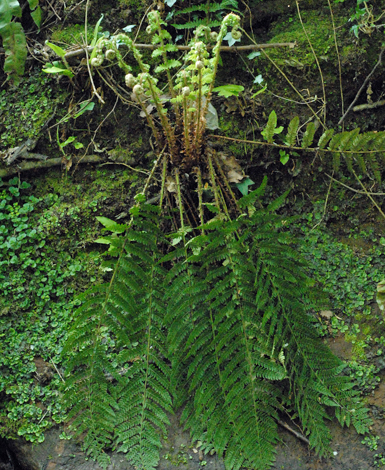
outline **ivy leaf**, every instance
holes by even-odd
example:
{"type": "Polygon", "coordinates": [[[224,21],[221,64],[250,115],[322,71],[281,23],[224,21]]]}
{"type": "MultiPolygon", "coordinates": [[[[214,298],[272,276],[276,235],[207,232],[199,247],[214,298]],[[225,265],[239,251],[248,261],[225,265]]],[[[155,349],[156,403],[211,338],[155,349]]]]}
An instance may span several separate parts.
{"type": "Polygon", "coordinates": [[[284,150],[280,150],[279,152],[280,156],[280,162],[284,165],[288,162],[289,158],[289,156],[284,150]]]}
{"type": "Polygon", "coordinates": [[[137,25],[129,25],[123,28],[124,33],[125,32],[128,33],[132,32],[134,28],[137,25]]]}
{"type": "Polygon", "coordinates": [[[243,196],[246,196],[248,193],[248,187],[255,183],[248,177],[241,182],[236,184],[236,186],[243,196]]]}
{"type": "Polygon", "coordinates": [[[261,74],[259,75],[255,78],[253,83],[260,84],[261,84],[264,80],[261,74]]]}
{"type": "Polygon", "coordinates": [[[228,32],[224,38],[222,39],[228,41],[228,44],[230,47],[236,43],[234,42],[238,42],[241,40],[239,39],[235,40],[232,35],[231,32],[228,32]]]}
{"type": "Polygon", "coordinates": [[[178,0],[165,0],[165,2],[170,8],[173,7],[173,6],[176,2],[178,0]]]}
{"type": "Polygon", "coordinates": [[[213,91],[214,91],[218,92],[219,96],[229,97],[232,96],[238,96],[240,92],[244,90],[244,86],[230,84],[214,88],[213,91]]]}

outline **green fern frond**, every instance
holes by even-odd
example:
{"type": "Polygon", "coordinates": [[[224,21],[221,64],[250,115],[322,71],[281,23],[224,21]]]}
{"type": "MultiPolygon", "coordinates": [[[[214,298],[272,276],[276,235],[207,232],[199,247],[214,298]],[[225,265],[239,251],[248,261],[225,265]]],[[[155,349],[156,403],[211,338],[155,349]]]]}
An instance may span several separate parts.
{"type": "Polygon", "coordinates": [[[172,59],[168,59],[165,63],[158,65],[155,69],[155,73],[159,73],[170,69],[179,67],[182,65],[180,61],[172,59]]]}
{"type": "Polygon", "coordinates": [[[162,359],[166,356],[163,326],[164,319],[163,288],[164,270],[157,264],[160,256],[157,245],[159,241],[158,216],[159,210],[153,206],[144,205],[134,210],[131,226],[123,236],[124,240],[109,283],[94,288],[82,295],[88,300],[76,311],[74,326],[70,332],[65,351],[79,351],[69,362],[67,374],[71,375],[66,386],[65,401],[69,409],[69,416],[74,418],[72,426],[77,434],[85,434],[84,447],[87,453],[102,465],[106,466],[106,455],[103,450],[114,444],[119,446],[119,450],[126,453],[132,464],[148,469],[153,468],[158,464],[160,441],[158,430],[165,432],[168,421],[166,412],[172,412],[169,388],[169,370],[162,359]],[[119,354],[112,354],[106,339],[111,338],[119,354]]]}
{"type": "Polygon", "coordinates": [[[297,134],[300,121],[298,116],[295,116],[290,122],[288,128],[287,134],[286,137],[286,141],[287,145],[294,147],[296,143],[297,134]]]}
{"type": "Polygon", "coordinates": [[[309,122],[307,125],[306,130],[303,136],[301,144],[302,148],[306,148],[310,147],[313,142],[314,136],[316,129],[314,122],[309,122]]]}
{"type": "Polygon", "coordinates": [[[220,3],[212,2],[207,3],[209,4],[194,5],[178,11],[178,14],[191,13],[196,11],[209,12],[215,12],[219,10],[223,10],[227,9],[236,10],[238,7],[238,2],[235,0],[224,0],[220,3]]]}
{"type": "Polygon", "coordinates": [[[329,142],[331,138],[332,138],[334,133],[334,129],[328,129],[323,133],[319,139],[318,144],[318,148],[322,150],[323,149],[324,149],[329,142]]]}
{"type": "MultiPolygon", "coordinates": [[[[196,20],[188,22],[187,22],[183,24],[172,24],[173,27],[177,29],[195,29],[202,25],[202,24],[206,25],[206,21],[202,20],[196,20]]],[[[210,20],[207,25],[208,27],[213,28],[220,26],[223,22],[216,20],[210,20]]]]}
{"type": "Polygon", "coordinates": [[[263,131],[261,132],[264,138],[268,143],[272,143],[273,142],[273,138],[276,132],[277,122],[277,116],[274,110],[270,113],[268,120],[268,121],[263,131]]]}

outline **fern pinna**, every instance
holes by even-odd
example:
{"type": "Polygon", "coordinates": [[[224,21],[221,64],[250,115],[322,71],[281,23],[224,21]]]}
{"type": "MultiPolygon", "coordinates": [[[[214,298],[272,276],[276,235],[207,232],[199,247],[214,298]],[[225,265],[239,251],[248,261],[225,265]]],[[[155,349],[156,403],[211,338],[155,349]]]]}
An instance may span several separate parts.
{"type": "Polygon", "coordinates": [[[102,239],[118,257],[109,267],[112,271],[111,283],[97,287],[85,294],[86,301],[78,311],[66,348],[76,353],[70,364],[65,395],[76,432],[86,434],[84,444],[87,452],[106,467],[108,461],[105,449],[116,447],[139,469],[153,469],[159,460],[160,433],[166,433],[167,413],[182,406],[182,418],[195,441],[201,441],[205,452],[214,450],[223,457],[227,469],[251,468],[260,470],[270,467],[274,459],[279,411],[288,410],[298,416],[311,444],[320,455],[327,455],[330,436],[325,421],[331,417],[327,409],[333,409],[341,425],[353,424],[358,432],[366,432],[369,425],[367,410],[360,404],[351,380],[339,375],[344,366],[317,337],[308,314],[311,303],[311,281],[306,277],[289,233],[283,229],[289,221],[273,213],[285,197],[280,198],[265,209],[256,209],[254,203],[263,192],[266,180],[262,186],[239,201],[239,215],[231,220],[219,213],[201,227],[198,236],[190,227],[184,226],[181,210],[181,228],[165,240],[158,227],[159,208],[146,204],[134,207],[130,226],[115,224],[107,219],[101,220],[115,235],[102,239]]]}

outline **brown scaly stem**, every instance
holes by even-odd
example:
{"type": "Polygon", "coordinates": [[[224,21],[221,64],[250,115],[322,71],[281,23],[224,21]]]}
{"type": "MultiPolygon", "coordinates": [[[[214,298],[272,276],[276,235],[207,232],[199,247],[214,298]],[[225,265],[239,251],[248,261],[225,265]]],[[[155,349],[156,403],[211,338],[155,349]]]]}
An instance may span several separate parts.
{"type": "Polygon", "coordinates": [[[161,140],[158,132],[152,118],[149,114],[146,107],[143,102],[140,98],[140,96],[135,95],[136,98],[143,111],[144,112],[148,123],[154,135],[159,148],[161,147],[161,140]]]}
{"type": "Polygon", "coordinates": [[[162,208],[163,201],[164,195],[165,185],[167,169],[167,158],[168,157],[164,156],[163,161],[162,180],[161,191],[160,195],[160,199],[159,206],[161,210],[162,208]]]}
{"type": "Polygon", "coordinates": [[[189,121],[188,102],[188,100],[186,96],[184,96],[183,101],[183,117],[184,137],[184,143],[185,151],[187,156],[190,157],[190,146],[189,121]]]}
{"type": "Polygon", "coordinates": [[[215,171],[213,167],[212,160],[210,155],[208,155],[209,171],[213,191],[217,208],[220,210],[220,199],[218,191],[218,188],[216,184],[216,178],[215,171]]]}
{"type": "Polygon", "coordinates": [[[214,154],[214,161],[216,165],[229,192],[232,198],[232,202],[238,210],[237,199],[229,183],[228,179],[225,174],[222,167],[221,166],[218,158],[217,155],[214,154]]]}
{"type": "MultiPolygon", "coordinates": [[[[197,174],[198,188],[199,208],[199,213],[200,217],[201,225],[204,225],[204,221],[203,204],[202,194],[203,192],[202,178],[201,171],[199,167],[197,167],[197,174]]],[[[204,229],[202,229],[202,233],[203,235],[205,234],[204,229]]]]}
{"type": "MultiPolygon", "coordinates": [[[[202,106],[202,69],[198,69],[198,88],[197,109],[197,118],[195,134],[195,152],[198,156],[199,153],[200,143],[201,140],[200,131],[201,118],[205,115],[201,116],[202,106]]],[[[204,129],[204,126],[201,127],[204,129]]]]}

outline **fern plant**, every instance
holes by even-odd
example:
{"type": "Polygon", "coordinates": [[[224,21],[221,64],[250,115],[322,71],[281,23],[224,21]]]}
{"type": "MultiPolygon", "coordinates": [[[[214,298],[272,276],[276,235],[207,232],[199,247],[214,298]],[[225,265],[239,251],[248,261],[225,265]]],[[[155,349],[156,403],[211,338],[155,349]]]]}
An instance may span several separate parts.
{"type": "Polygon", "coordinates": [[[205,453],[214,450],[223,457],[227,468],[268,469],[274,460],[279,411],[289,410],[297,414],[312,445],[320,455],[327,455],[330,436],[325,420],[332,418],[326,408],[331,408],[342,425],[353,424],[359,433],[367,432],[370,421],[349,378],[339,376],[344,366],[317,337],[307,312],[312,305],[311,282],[304,273],[288,232],[282,231],[284,221],[273,212],[285,198],[280,198],[265,209],[256,210],[255,203],[266,185],[265,180],[262,186],[239,201],[239,216],[230,220],[217,214],[200,227],[201,233],[197,236],[180,219],[181,227],[168,244],[159,228],[159,207],[143,204],[133,207],[131,223],[127,226],[115,224],[107,219],[100,219],[115,235],[99,240],[110,245],[111,253],[119,258],[107,264],[113,275],[109,283],[95,287],[84,295],[86,301],[78,311],[65,351],[76,352],[68,369],[65,398],[77,434],[85,434],[84,445],[87,452],[105,466],[109,463],[104,449],[113,446],[126,453],[129,460],[138,468],[151,469],[157,465],[160,442],[159,433],[166,434],[167,413],[180,406],[184,407],[182,417],[194,440],[202,441],[205,453]],[[169,253],[162,257],[161,248],[169,253]]]}
{"type": "MultiPolygon", "coordinates": [[[[4,72],[15,82],[23,75],[25,62],[27,54],[27,49],[25,35],[21,23],[14,21],[14,18],[21,18],[22,10],[18,0],[0,0],[0,37],[2,38],[5,54],[4,72]]],[[[38,0],[27,0],[31,11],[31,16],[38,29],[40,26],[42,15],[38,0]]]]}
{"type": "MultiPolygon", "coordinates": [[[[164,73],[171,97],[169,106],[164,104],[155,78],[130,38],[125,35],[100,40],[93,51],[91,66],[100,68],[104,59],[113,60],[124,70],[126,83],[144,112],[157,142],[159,154],[142,194],[138,195],[129,224],[118,224],[106,218],[98,219],[112,235],[97,240],[109,245],[110,260],[103,267],[111,273],[109,282],[92,288],[82,296],[84,303],[76,313],[64,353],[70,355],[64,393],[72,429],[83,438],[85,451],[105,468],[108,464],[107,449],[116,448],[138,469],[151,470],[157,466],[161,444],[160,434],[166,434],[169,414],[183,406],[182,418],[193,439],[201,441],[204,452],[214,451],[223,457],[228,469],[248,468],[262,470],[270,467],[274,459],[279,413],[285,411],[297,416],[313,448],[321,455],[327,455],[330,436],[325,421],[335,415],[342,426],[352,424],[360,434],[366,432],[370,423],[367,411],[361,404],[350,380],[340,375],[344,366],[317,337],[308,314],[315,306],[312,283],[307,277],[293,240],[285,228],[290,221],[275,214],[286,194],[263,209],[260,202],[267,180],[258,188],[238,201],[232,190],[228,169],[234,170],[234,162],[221,158],[205,143],[205,118],[219,60],[219,47],[230,26],[237,37],[239,18],[232,13],[223,20],[211,59],[204,43],[205,36],[212,34],[206,27],[198,26],[184,65],[177,73],[174,86],[171,70],[182,65],[167,56],[174,48],[157,12],[150,12],[149,21],[154,43],[160,45],[153,55],[162,57],[163,63],[154,73],[164,73]],[[153,175],[159,170],[162,182],[159,207],[146,203],[146,192],[153,175]],[[142,71],[135,78],[123,57],[122,45],[128,46],[142,71]],[[157,121],[148,110],[148,101],[157,110],[157,121]]],[[[264,132],[265,141],[273,143],[275,134],[281,132],[273,114],[264,132]]],[[[299,119],[289,125],[288,142],[295,143],[299,119]]],[[[310,146],[316,129],[309,125],[303,139],[310,146]]]]}

